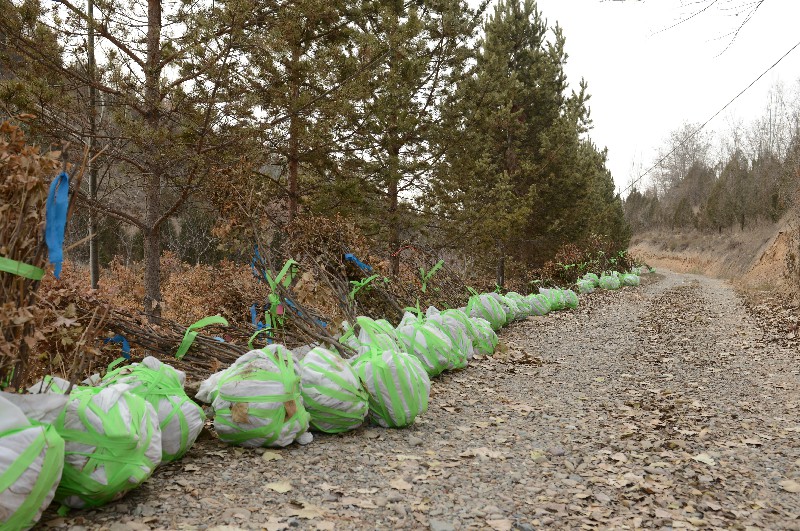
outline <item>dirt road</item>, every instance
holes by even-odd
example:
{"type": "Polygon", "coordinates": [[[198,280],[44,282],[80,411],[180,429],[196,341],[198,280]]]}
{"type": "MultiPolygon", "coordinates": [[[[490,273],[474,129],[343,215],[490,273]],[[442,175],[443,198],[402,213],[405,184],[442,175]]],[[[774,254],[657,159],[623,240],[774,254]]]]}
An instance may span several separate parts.
{"type": "Polygon", "coordinates": [[[417,529],[674,528],[800,529],[800,408],[798,351],[762,341],[762,334],[728,284],[708,278],[668,273],[650,278],[644,287],[582,298],[580,309],[514,324],[502,333],[503,347],[495,358],[478,361],[463,371],[443,375],[434,382],[429,412],[408,430],[366,428],[341,436],[318,436],[311,445],[267,452],[228,447],[213,439],[201,440],[182,461],[160,468],[147,484],[120,501],[93,512],[74,512],[62,519],[49,511],[40,526],[80,529],[417,529]]]}

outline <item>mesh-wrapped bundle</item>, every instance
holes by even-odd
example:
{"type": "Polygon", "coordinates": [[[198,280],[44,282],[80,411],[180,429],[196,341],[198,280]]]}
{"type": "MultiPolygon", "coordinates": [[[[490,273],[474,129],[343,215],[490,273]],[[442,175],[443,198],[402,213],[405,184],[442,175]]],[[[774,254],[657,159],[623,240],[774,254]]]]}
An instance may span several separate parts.
{"type": "Polygon", "coordinates": [[[562,292],[566,308],[572,309],[576,309],[579,304],[579,300],[577,294],[572,290],[562,290],[562,292]]]}
{"type": "MultiPolygon", "coordinates": [[[[450,309],[441,313],[442,316],[453,321],[456,321],[461,324],[472,347],[471,352],[468,348],[467,359],[471,359],[475,353],[480,354],[485,354],[493,352],[494,348],[490,345],[488,345],[483,337],[475,326],[475,322],[479,319],[474,319],[469,317],[463,309],[450,309]],[[488,347],[489,352],[486,352],[488,347]]],[[[486,322],[487,327],[491,328],[485,320],[481,319],[480,320],[486,322]]]]}
{"type": "Polygon", "coordinates": [[[360,329],[357,337],[354,336],[354,331],[351,327],[342,337],[341,342],[355,349],[359,355],[364,354],[372,350],[378,351],[391,350],[402,350],[401,343],[397,335],[396,331],[388,321],[381,319],[377,321],[365,316],[359,316],[356,321],[360,329]]]}
{"type": "Polygon", "coordinates": [[[65,443],[53,426],[31,422],[17,406],[0,395],[0,529],[12,531],[25,530],[34,526],[52,500],[61,477],[64,464],[65,443]]]}
{"type": "Polygon", "coordinates": [[[520,319],[525,318],[533,314],[533,311],[531,307],[531,302],[525,297],[518,293],[514,292],[508,292],[505,297],[513,301],[516,305],[518,309],[518,314],[517,318],[520,319]]]}
{"type": "Polygon", "coordinates": [[[222,441],[247,447],[284,447],[299,439],[309,428],[309,415],[303,405],[300,393],[300,378],[296,372],[291,352],[281,345],[273,344],[259,350],[250,351],[242,356],[218,378],[215,389],[210,394],[215,415],[214,426],[222,441]]]}
{"type": "Polygon", "coordinates": [[[559,289],[555,289],[539,288],[539,292],[547,298],[551,311],[555,311],[560,310],[566,308],[566,303],[563,291],[559,289]]]}
{"type": "Polygon", "coordinates": [[[598,287],[600,278],[597,274],[589,272],[591,273],[586,273],[581,279],[590,282],[593,286],[594,287],[598,287]]]}
{"type": "Polygon", "coordinates": [[[577,288],[581,294],[586,294],[593,293],[596,287],[594,283],[590,280],[583,279],[579,279],[576,283],[577,288]]]}
{"type": "Polygon", "coordinates": [[[627,273],[629,274],[624,274],[620,276],[621,284],[625,286],[640,286],[640,278],[637,274],[627,273]]]}
{"type": "Polygon", "coordinates": [[[620,280],[618,277],[611,275],[603,275],[600,279],[599,283],[599,287],[606,290],[615,290],[620,288],[620,280]]]}
{"type": "Polygon", "coordinates": [[[401,428],[412,424],[417,416],[427,411],[430,388],[430,380],[427,373],[417,358],[398,350],[388,350],[383,352],[371,351],[350,361],[369,395],[369,416],[372,422],[384,427],[401,428]]]}
{"type": "Polygon", "coordinates": [[[470,299],[467,307],[469,316],[475,318],[482,318],[489,322],[492,329],[496,331],[503,327],[506,323],[506,313],[496,299],[489,294],[473,295],[470,299]]]}
{"type": "Polygon", "coordinates": [[[458,354],[457,363],[452,368],[462,368],[466,366],[474,354],[474,348],[472,344],[472,337],[468,329],[469,318],[460,311],[460,317],[453,314],[458,310],[452,311],[439,312],[438,310],[432,312],[430,307],[427,314],[426,322],[430,324],[436,324],[449,338],[458,354]]]}
{"type": "Polygon", "coordinates": [[[518,309],[515,304],[504,296],[499,293],[495,292],[490,292],[486,294],[496,300],[503,310],[505,314],[505,322],[502,324],[506,325],[510,323],[516,319],[517,315],[518,309]]]}
{"type": "Polygon", "coordinates": [[[483,355],[492,355],[496,349],[499,339],[487,320],[480,318],[472,318],[473,326],[476,333],[476,337],[473,341],[476,354],[483,355]]]}
{"type": "Polygon", "coordinates": [[[455,368],[459,362],[460,357],[449,337],[435,324],[425,321],[419,322],[397,329],[397,334],[403,346],[405,352],[419,359],[430,378],[436,376],[445,370],[455,368]]]}
{"type": "Polygon", "coordinates": [[[369,396],[352,367],[336,353],[321,347],[316,347],[307,353],[297,366],[300,377],[300,389],[305,409],[309,413],[311,428],[328,433],[339,433],[357,428],[362,424],[368,412],[368,402],[369,396]]]}
{"type": "Polygon", "coordinates": [[[535,294],[530,294],[527,298],[530,303],[531,310],[531,314],[535,316],[544,316],[550,312],[550,302],[548,298],[544,295],[540,293],[535,294]]]}
{"type": "Polygon", "coordinates": [[[121,498],[128,491],[138,486],[148,478],[160,463],[162,453],[160,428],[157,413],[151,404],[129,391],[129,385],[118,384],[105,387],[75,387],[67,398],[66,406],[60,410],[55,418],[40,418],[53,425],[65,442],[65,464],[61,480],[54,498],[66,506],[74,508],[97,507],[121,498]]]}
{"type": "Polygon", "coordinates": [[[184,391],[185,373],[163,363],[152,356],[147,356],[141,362],[117,368],[105,376],[101,384],[105,386],[112,384],[121,383],[131,386],[130,391],[148,401],[157,411],[161,430],[162,458],[163,463],[178,459],[184,455],[195,442],[205,423],[205,415],[201,407],[191,400],[184,391]]]}

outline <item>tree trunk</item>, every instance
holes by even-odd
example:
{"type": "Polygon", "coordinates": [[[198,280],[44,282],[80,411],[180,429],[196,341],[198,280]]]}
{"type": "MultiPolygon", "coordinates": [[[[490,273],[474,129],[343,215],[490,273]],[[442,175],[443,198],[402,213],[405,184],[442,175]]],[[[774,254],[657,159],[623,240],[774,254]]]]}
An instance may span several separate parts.
{"type": "MultiPolygon", "coordinates": [[[[161,244],[159,230],[161,211],[161,165],[159,159],[160,155],[156,146],[150,145],[147,150],[149,175],[145,178],[145,223],[147,230],[143,232],[144,246],[144,281],[145,293],[144,308],[146,312],[156,318],[161,316],[160,265],[161,244]]],[[[145,72],[145,119],[152,135],[155,135],[160,123],[160,77],[162,67],[160,63],[161,10],[161,0],[148,0],[147,58],[145,72]]]]}
{"type": "MultiPolygon", "coordinates": [[[[89,247],[90,281],[91,289],[97,289],[100,275],[99,262],[99,254],[97,234],[98,229],[97,214],[94,210],[89,210],[89,247]]],[[[89,20],[88,31],[88,50],[87,73],[91,81],[95,81],[95,59],[94,20],[93,16],[94,0],[88,0],[87,15],[89,20]]],[[[88,151],[91,158],[95,150],[96,130],[96,88],[92,84],[89,88],[89,134],[88,151]]],[[[91,164],[89,171],[89,196],[93,201],[97,201],[97,166],[96,161],[91,164]]]]}
{"type": "Polygon", "coordinates": [[[389,147],[388,182],[387,192],[388,196],[388,241],[390,260],[390,272],[394,276],[399,275],[400,255],[398,251],[400,246],[400,222],[398,214],[399,176],[399,148],[393,145],[389,147]]]}
{"type": "Polygon", "coordinates": [[[500,242],[498,240],[497,245],[498,259],[496,275],[496,283],[499,287],[503,288],[504,284],[504,275],[505,257],[504,250],[500,242]]]}
{"type": "Polygon", "coordinates": [[[290,117],[289,131],[288,176],[289,210],[288,214],[290,223],[297,216],[299,207],[299,185],[298,180],[299,158],[299,132],[300,126],[298,117],[295,110],[299,108],[300,80],[299,68],[300,52],[299,44],[292,47],[291,73],[290,71],[291,83],[290,87],[291,92],[290,117]]]}

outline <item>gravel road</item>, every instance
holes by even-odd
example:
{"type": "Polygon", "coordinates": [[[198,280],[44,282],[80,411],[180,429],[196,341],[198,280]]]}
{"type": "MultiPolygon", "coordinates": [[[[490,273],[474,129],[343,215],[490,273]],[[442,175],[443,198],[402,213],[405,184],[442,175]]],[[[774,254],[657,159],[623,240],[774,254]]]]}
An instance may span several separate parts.
{"type": "Polygon", "coordinates": [[[580,309],[516,323],[503,332],[497,356],[473,362],[466,370],[444,374],[434,381],[429,412],[408,430],[365,428],[340,436],[317,436],[313,444],[278,450],[250,450],[226,446],[210,436],[201,440],[183,460],[160,468],[146,485],[116,503],[95,511],[75,511],[61,518],[51,508],[39,528],[135,530],[156,529],[435,529],[634,529],[800,529],[800,431],[797,350],[767,341],[728,283],[708,278],[664,272],[649,276],[644,286],[582,297],[580,309]]]}

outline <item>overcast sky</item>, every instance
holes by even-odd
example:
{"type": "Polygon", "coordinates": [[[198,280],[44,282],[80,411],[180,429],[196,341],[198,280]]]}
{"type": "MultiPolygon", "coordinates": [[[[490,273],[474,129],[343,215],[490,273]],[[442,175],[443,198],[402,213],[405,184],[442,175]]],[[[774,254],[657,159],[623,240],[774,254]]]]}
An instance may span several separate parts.
{"type": "MultiPolygon", "coordinates": [[[[591,135],[596,144],[609,150],[608,164],[618,188],[623,188],[655,161],[658,148],[664,145],[669,132],[679,128],[684,122],[703,123],[799,41],[800,0],[766,0],[732,43],[730,34],[740,26],[752,0],[662,0],[625,1],[597,0],[538,0],[538,7],[551,26],[558,22],[564,31],[568,55],[567,76],[576,87],[582,76],[588,83],[594,128],[591,135]],[[709,4],[714,4],[703,13],[673,28],[669,27],[709,4]]],[[[800,46],[707,127],[711,131],[724,131],[735,121],[749,122],[763,114],[769,89],[780,79],[788,88],[800,79],[800,51],[800,46]]]]}

